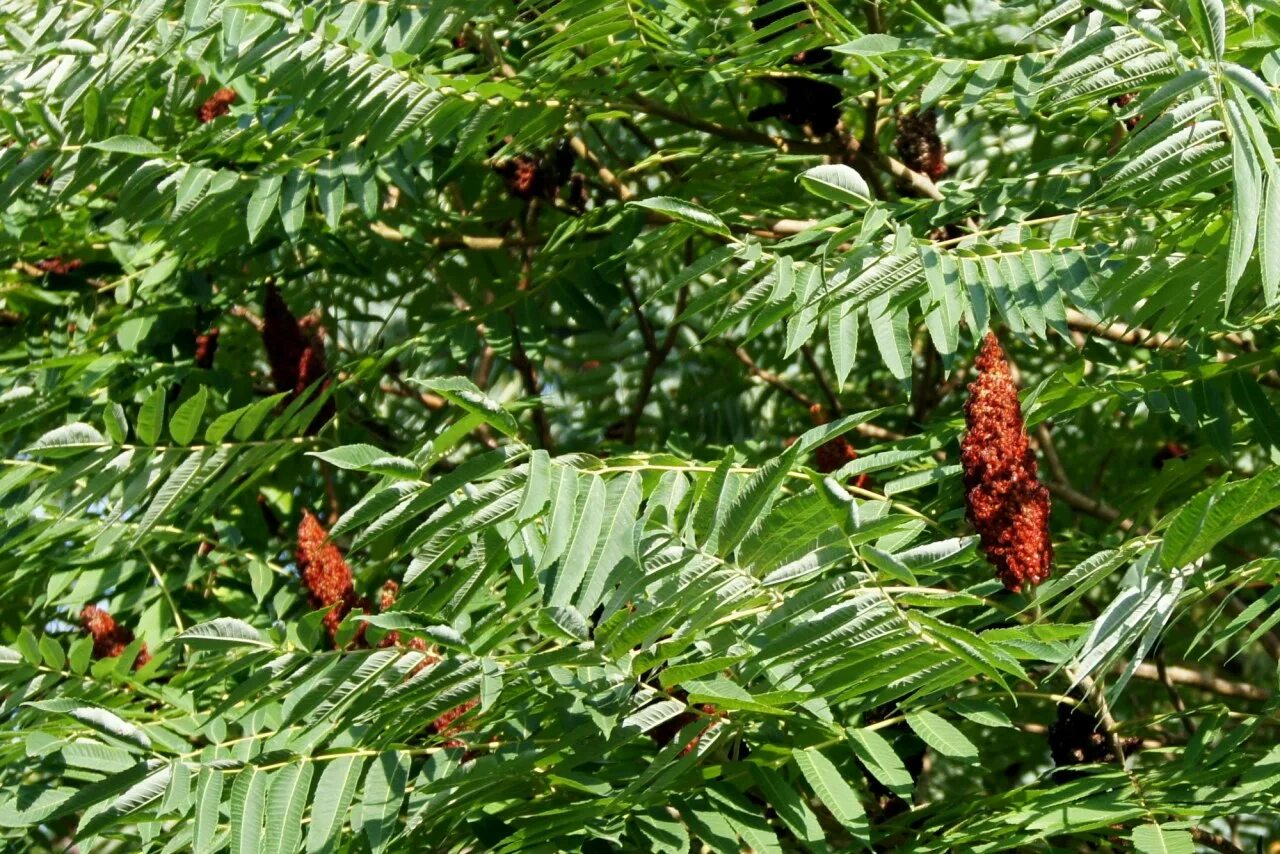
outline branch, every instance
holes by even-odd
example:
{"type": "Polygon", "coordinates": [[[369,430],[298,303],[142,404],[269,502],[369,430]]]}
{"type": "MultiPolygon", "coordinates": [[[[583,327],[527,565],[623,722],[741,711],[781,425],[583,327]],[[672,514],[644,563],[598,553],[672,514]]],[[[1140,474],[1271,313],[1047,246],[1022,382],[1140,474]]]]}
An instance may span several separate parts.
{"type": "Polygon", "coordinates": [[[748,370],[749,374],[758,378],[787,395],[807,409],[813,406],[817,402],[792,387],[778,376],[758,366],[744,348],[740,346],[736,347],[728,344],[724,345],[730,348],[734,355],[748,370]]]}
{"type": "MultiPolygon", "coordinates": [[[[1223,696],[1236,697],[1253,701],[1266,702],[1272,697],[1267,691],[1252,684],[1228,680],[1194,669],[1175,665],[1163,668],[1169,684],[1187,686],[1223,696]]],[[[1165,681],[1160,674],[1160,668],[1155,664],[1144,662],[1137,666],[1134,672],[1135,677],[1151,681],[1165,681]]]]}
{"type": "Polygon", "coordinates": [[[1243,850],[1217,833],[1197,827],[1193,827],[1189,830],[1193,840],[1224,854],[1246,854],[1243,850]]]}
{"type": "Polygon", "coordinates": [[[624,203],[634,198],[634,192],[627,186],[606,166],[599,159],[586,145],[584,140],[579,136],[572,136],[569,141],[571,146],[577,154],[590,163],[601,179],[618,197],[624,203]]]}
{"type": "Polygon", "coordinates": [[[810,346],[806,344],[801,346],[801,353],[824,397],[828,402],[829,411],[833,417],[837,417],[841,414],[842,409],[837,396],[827,381],[819,364],[816,359],[810,346]]]}
{"type": "Polygon", "coordinates": [[[737,128],[686,115],[659,102],[637,96],[630,105],[640,111],[707,134],[732,141],[750,143],[774,148],[783,153],[840,155],[845,150],[838,141],[792,139],[743,128],[737,128]]]}
{"type": "Polygon", "coordinates": [[[1121,529],[1127,532],[1135,529],[1135,523],[1130,519],[1122,518],[1120,512],[1100,500],[1091,498],[1068,485],[1054,481],[1046,481],[1045,485],[1053,496],[1060,498],[1071,507],[1108,522],[1116,522],[1121,529]]]}

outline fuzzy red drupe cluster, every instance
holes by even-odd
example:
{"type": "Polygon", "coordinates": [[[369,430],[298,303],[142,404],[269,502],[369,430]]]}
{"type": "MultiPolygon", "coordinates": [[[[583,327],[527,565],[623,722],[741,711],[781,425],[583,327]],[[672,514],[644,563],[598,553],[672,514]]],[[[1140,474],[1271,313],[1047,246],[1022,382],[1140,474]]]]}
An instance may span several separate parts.
{"type": "Polygon", "coordinates": [[[211,95],[197,110],[197,118],[200,123],[207,123],[228,113],[231,105],[236,99],[236,92],[229,88],[220,88],[211,95]]]}
{"type": "Polygon", "coordinates": [[[982,549],[1007,589],[1017,592],[1026,584],[1037,585],[1050,576],[1053,555],[1049,529],[1050,501],[1048,491],[1038,480],[1037,463],[1031,449],[1009,364],[995,334],[987,333],[976,361],[977,379],[968,386],[969,395],[965,408],[967,430],[961,451],[967,502],[967,516],[980,535],[982,549]]]}
{"type": "MultiPolygon", "coordinates": [[[[313,608],[330,607],[323,621],[331,637],[335,636],[339,626],[348,613],[357,607],[368,610],[366,601],[357,596],[353,584],[352,573],[337,545],[328,540],[327,532],[316,517],[308,510],[304,510],[302,519],[299,525],[296,557],[299,572],[309,594],[310,602],[313,608]]],[[[363,625],[358,634],[363,636],[363,625]]]]}
{"type": "MultiPolygon", "coordinates": [[[[135,638],[134,634],[128,627],[118,624],[108,612],[94,605],[88,605],[81,612],[81,620],[84,627],[93,639],[93,648],[92,655],[94,659],[118,657],[135,638]]],[[[132,666],[136,670],[146,665],[152,659],[145,643],[140,648],[132,666]]]]}

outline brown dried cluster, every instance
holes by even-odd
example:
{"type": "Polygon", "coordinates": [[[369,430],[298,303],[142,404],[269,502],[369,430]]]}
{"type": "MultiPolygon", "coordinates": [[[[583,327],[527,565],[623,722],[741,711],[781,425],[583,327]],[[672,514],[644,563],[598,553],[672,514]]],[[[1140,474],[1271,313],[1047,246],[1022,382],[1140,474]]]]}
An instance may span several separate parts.
{"type": "Polygon", "coordinates": [[[220,88],[211,95],[197,110],[197,118],[200,123],[206,123],[229,113],[230,107],[235,101],[237,97],[235,91],[229,88],[220,88]]]}
{"type": "MultiPolygon", "coordinates": [[[[822,136],[835,132],[840,120],[843,95],[839,87],[827,82],[799,76],[778,76],[768,78],[768,82],[780,90],[783,96],[783,101],[758,107],[749,113],[748,120],[753,121],[775,118],[804,129],[812,136],[822,136]]],[[[795,52],[787,61],[787,65],[805,67],[810,74],[841,75],[841,67],[833,61],[831,53],[827,48],[819,47],[795,52]]],[[[760,30],[805,9],[804,4],[795,3],[752,18],[753,29],[760,30]]],[[[779,37],[782,33],[775,33],[761,40],[766,43],[779,37]]],[[[796,29],[808,27],[809,23],[798,23],[796,29]]]]}
{"type": "Polygon", "coordinates": [[[220,331],[219,327],[212,327],[205,332],[196,336],[194,361],[197,366],[203,369],[211,369],[217,348],[220,331]]]}
{"type": "MultiPolygon", "coordinates": [[[[1134,101],[1136,97],[1136,93],[1125,93],[1108,98],[1108,104],[1118,109],[1122,109],[1134,101]]],[[[1124,119],[1123,122],[1127,130],[1132,131],[1141,123],[1144,117],[1141,113],[1134,116],[1124,119]]]]}
{"type": "MultiPolygon", "coordinates": [[[[323,621],[332,639],[338,628],[346,615],[356,608],[369,612],[368,602],[356,595],[351,571],[337,545],[327,539],[327,532],[316,517],[308,510],[304,510],[298,530],[296,558],[300,576],[309,593],[309,601],[313,608],[330,607],[323,621]]],[[[362,642],[365,628],[361,624],[355,643],[362,642]]]]}
{"type": "Polygon", "coordinates": [[[936,180],[948,173],[945,161],[946,150],[937,131],[937,114],[933,109],[898,115],[895,146],[903,163],[914,171],[923,173],[936,180]]]}
{"type": "MultiPolygon", "coordinates": [[[[317,381],[328,386],[323,327],[317,313],[310,313],[299,320],[291,311],[273,283],[268,282],[264,298],[263,322],[261,332],[272,374],[273,383],[277,391],[298,395],[317,381]]],[[[311,426],[312,432],[334,415],[334,402],[328,399],[311,426]]]]}
{"type": "Polygon", "coordinates": [[[968,386],[969,396],[965,406],[967,430],[961,448],[967,503],[967,516],[980,535],[982,548],[1007,589],[1017,592],[1026,584],[1037,585],[1050,576],[1053,555],[1049,529],[1050,502],[1047,489],[1038,481],[1037,465],[1027,437],[1015,385],[1003,351],[993,332],[986,335],[975,364],[978,379],[968,386]]]}
{"type": "MultiPolygon", "coordinates": [[[[577,179],[574,185],[581,184],[581,176],[576,176],[572,171],[576,154],[567,141],[559,145],[551,155],[536,153],[523,153],[496,163],[493,167],[503,179],[510,195],[523,200],[538,198],[549,200],[556,198],[561,188],[573,178],[577,179]]],[[[581,193],[581,188],[575,188],[574,195],[581,193]]]]}
{"type": "MultiPolygon", "coordinates": [[[[1106,729],[1095,716],[1075,705],[1068,703],[1059,703],[1057,707],[1057,720],[1048,728],[1048,739],[1053,760],[1056,766],[1061,767],[1084,764],[1113,762],[1117,760],[1111,739],[1106,729]]],[[[1120,738],[1121,748],[1127,754],[1141,746],[1141,738],[1120,738]]]]}
{"type": "MultiPolygon", "coordinates": [[[[109,613],[93,605],[88,605],[81,611],[81,621],[86,631],[92,636],[93,642],[92,655],[94,659],[117,657],[122,654],[126,647],[135,640],[135,635],[129,628],[118,624],[109,613]]],[[[132,666],[135,671],[150,662],[151,657],[145,642],[140,648],[132,666]]]]}

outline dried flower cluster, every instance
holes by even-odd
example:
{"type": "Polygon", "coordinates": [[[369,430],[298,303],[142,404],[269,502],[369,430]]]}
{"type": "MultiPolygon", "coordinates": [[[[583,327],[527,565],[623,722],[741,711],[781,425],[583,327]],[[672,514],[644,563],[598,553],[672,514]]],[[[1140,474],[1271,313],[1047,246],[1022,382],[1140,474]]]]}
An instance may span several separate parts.
{"type": "Polygon", "coordinates": [[[503,178],[509,193],[514,197],[525,200],[540,198],[551,200],[557,196],[560,189],[575,176],[572,170],[576,154],[567,141],[559,145],[551,155],[532,153],[524,153],[495,164],[494,168],[503,178]]]}
{"type": "MultiPolygon", "coordinates": [[[[758,107],[749,113],[748,120],[753,121],[775,118],[804,129],[812,136],[824,136],[836,130],[840,120],[843,95],[839,87],[823,81],[801,76],[775,76],[767,80],[783,93],[783,101],[758,107]]],[[[832,60],[831,51],[820,47],[795,52],[787,61],[787,65],[804,67],[812,74],[841,75],[841,67],[832,60]]],[[[752,18],[753,28],[759,31],[806,8],[797,2],[752,18]]],[[[766,43],[779,37],[782,33],[775,33],[762,39],[766,43]]],[[[796,24],[797,29],[807,27],[807,23],[796,24]]]]}
{"type": "Polygon", "coordinates": [[[229,88],[220,88],[211,95],[197,110],[197,118],[200,123],[206,123],[229,113],[231,104],[236,100],[236,92],[229,88]]]}
{"type": "Polygon", "coordinates": [[[932,110],[901,114],[897,120],[897,135],[895,139],[895,146],[903,163],[914,171],[923,173],[936,180],[944,176],[948,170],[945,161],[946,150],[937,131],[937,114],[932,110]]]}
{"type": "Polygon", "coordinates": [[[1015,385],[1002,349],[994,334],[987,333],[975,364],[978,377],[968,388],[969,394],[965,407],[967,429],[961,451],[967,502],[967,516],[980,535],[982,548],[1007,589],[1017,592],[1026,584],[1036,585],[1048,578],[1052,565],[1052,548],[1049,531],[1050,502],[1047,489],[1038,481],[1037,465],[1027,437],[1015,385]]]}
{"type": "MultiPolygon", "coordinates": [[[[304,510],[298,530],[296,559],[301,578],[308,591],[310,604],[313,608],[330,607],[323,621],[332,639],[335,635],[339,626],[348,613],[357,608],[368,611],[368,603],[356,595],[350,569],[337,545],[327,539],[327,532],[316,517],[308,510],[304,510]]],[[[358,644],[363,638],[363,624],[356,639],[358,644]]]]}
{"type": "MultiPolygon", "coordinates": [[[[277,391],[298,394],[317,382],[328,384],[324,339],[324,330],[317,313],[308,314],[300,320],[293,314],[273,283],[269,282],[266,288],[261,332],[272,374],[273,383],[277,391]]],[[[321,409],[311,427],[313,433],[334,414],[334,403],[330,397],[321,409]]]]}
{"type": "MultiPolygon", "coordinates": [[[[1048,739],[1055,766],[1062,767],[1082,764],[1116,762],[1112,741],[1106,729],[1095,716],[1075,705],[1068,703],[1058,703],[1056,721],[1048,727],[1048,739]]],[[[1142,742],[1140,738],[1129,737],[1120,739],[1122,750],[1128,753],[1140,747],[1142,742]]]]}
{"type": "MultiPolygon", "coordinates": [[[[94,659],[117,657],[135,640],[135,635],[128,627],[117,624],[110,614],[94,605],[88,605],[81,611],[81,620],[84,627],[93,639],[93,648],[92,655],[94,659]]],[[[136,670],[146,665],[152,659],[145,643],[140,648],[132,666],[136,670]]]]}
{"type": "MultiPolygon", "coordinates": [[[[829,474],[838,470],[846,464],[857,458],[858,453],[845,436],[841,435],[834,438],[816,448],[814,452],[816,469],[825,474],[829,474]]],[[[829,422],[830,417],[821,405],[814,403],[809,410],[813,426],[820,426],[829,422]]],[[[860,474],[853,483],[857,488],[865,488],[869,479],[867,474],[860,474]]]]}

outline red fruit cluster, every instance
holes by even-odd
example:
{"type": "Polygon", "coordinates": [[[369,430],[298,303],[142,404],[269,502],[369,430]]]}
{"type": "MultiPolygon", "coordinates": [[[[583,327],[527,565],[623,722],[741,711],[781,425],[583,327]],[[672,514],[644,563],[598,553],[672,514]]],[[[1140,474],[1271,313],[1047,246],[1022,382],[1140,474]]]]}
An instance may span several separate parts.
{"type": "MultiPolygon", "coordinates": [[[[472,728],[465,722],[458,723],[458,719],[476,707],[479,703],[479,698],[474,698],[448,710],[435,719],[431,726],[438,735],[451,736],[468,731],[472,728]]],[[[443,743],[443,747],[465,747],[465,743],[458,739],[450,738],[443,743]]]]}
{"type": "Polygon", "coordinates": [[[561,187],[573,177],[572,169],[576,156],[572,147],[566,142],[559,145],[551,155],[528,153],[520,154],[510,159],[496,163],[494,168],[503,178],[508,191],[512,196],[524,200],[536,198],[553,199],[557,196],[561,187]]]}
{"type": "Polygon", "coordinates": [[[1003,351],[994,333],[987,333],[976,361],[977,379],[968,386],[969,396],[965,406],[967,431],[961,447],[968,517],[980,536],[982,549],[1007,589],[1018,592],[1024,584],[1039,584],[1050,576],[1053,555],[1049,529],[1050,501],[1048,491],[1038,480],[1037,464],[1028,440],[1013,378],[1003,351]]]}
{"type": "Polygon", "coordinates": [[[945,161],[946,150],[937,131],[937,114],[932,110],[900,114],[897,120],[897,132],[895,146],[903,163],[914,171],[923,173],[936,180],[948,173],[945,161]]]}
{"type": "Polygon", "coordinates": [[[80,259],[65,259],[58,257],[56,258],[44,259],[36,262],[35,266],[40,270],[51,275],[64,276],[81,267],[84,262],[80,259]]]}
{"type": "MultiPolygon", "coordinates": [[[[328,540],[327,532],[316,517],[308,510],[303,510],[303,517],[298,529],[296,560],[301,578],[308,591],[310,604],[313,608],[330,607],[323,621],[332,639],[335,635],[339,626],[348,613],[357,608],[368,612],[368,603],[356,595],[350,569],[337,545],[328,540]]],[[[356,638],[357,644],[363,640],[363,624],[356,638]]]]}
{"type": "Polygon", "coordinates": [[[212,327],[202,334],[196,335],[195,358],[195,364],[202,369],[211,369],[218,344],[220,332],[219,327],[212,327]]]}
{"type": "MultiPolygon", "coordinates": [[[[1125,93],[1108,98],[1108,104],[1121,110],[1136,99],[1136,93],[1125,93]]],[[[1130,131],[1134,130],[1142,121],[1144,116],[1141,114],[1129,117],[1123,120],[1126,128],[1130,131]]]]}
{"type": "Polygon", "coordinates": [[[221,116],[228,114],[232,103],[236,100],[236,93],[231,88],[220,88],[211,95],[197,110],[197,118],[200,123],[207,123],[221,116]]]}
{"type": "MultiPolygon", "coordinates": [[[[93,648],[92,655],[94,659],[118,657],[135,638],[134,633],[127,627],[117,624],[109,613],[93,605],[88,605],[81,611],[81,620],[84,627],[93,639],[93,648]]],[[[132,666],[136,670],[146,665],[152,659],[144,643],[140,648],[132,666]]]]}

